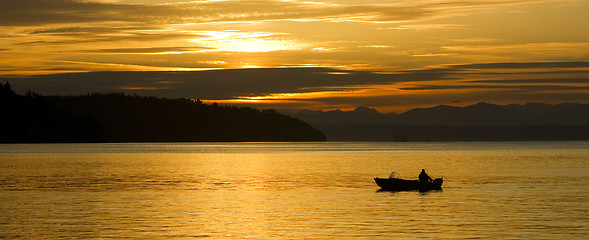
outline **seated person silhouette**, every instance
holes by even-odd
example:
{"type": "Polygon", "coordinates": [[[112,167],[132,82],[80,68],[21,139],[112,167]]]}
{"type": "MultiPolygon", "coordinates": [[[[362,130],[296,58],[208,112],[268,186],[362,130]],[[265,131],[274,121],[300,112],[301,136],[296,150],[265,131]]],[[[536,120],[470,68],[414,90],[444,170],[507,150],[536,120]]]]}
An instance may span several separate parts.
{"type": "Polygon", "coordinates": [[[426,173],[424,169],[422,169],[421,173],[419,175],[419,181],[422,181],[427,182],[432,181],[431,177],[426,173]]]}

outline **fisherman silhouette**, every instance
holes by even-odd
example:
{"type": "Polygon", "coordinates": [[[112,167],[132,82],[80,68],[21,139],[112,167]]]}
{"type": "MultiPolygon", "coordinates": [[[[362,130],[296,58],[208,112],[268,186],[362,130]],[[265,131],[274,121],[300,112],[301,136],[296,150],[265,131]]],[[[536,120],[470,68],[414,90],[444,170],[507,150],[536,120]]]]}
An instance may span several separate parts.
{"type": "Polygon", "coordinates": [[[425,172],[425,169],[422,169],[421,173],[419,175],[419,181],[427,182],[432,181],[431,177],[425,172]]]}

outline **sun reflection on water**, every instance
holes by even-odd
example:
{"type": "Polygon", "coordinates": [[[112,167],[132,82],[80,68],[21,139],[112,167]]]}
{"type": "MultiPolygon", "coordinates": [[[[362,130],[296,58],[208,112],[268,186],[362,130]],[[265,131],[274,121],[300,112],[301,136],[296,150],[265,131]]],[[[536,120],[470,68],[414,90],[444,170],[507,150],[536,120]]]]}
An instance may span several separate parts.
{"type": "Polygon", "coordinates": [[[309,238],[326,239],[473,239],[586,239],[588,156],[587,142],[474,143],[326,143],[151,143],[0,145],[0,183],[0,238],[15,239],[135,238],[174,239],[198,238],[275,239],[309,238]],[[372,178],[396,170],[406,178],[416,177],[423,166],[434,176],[445,176],[443,191],[425,192],[378,192],[372,178]]]}

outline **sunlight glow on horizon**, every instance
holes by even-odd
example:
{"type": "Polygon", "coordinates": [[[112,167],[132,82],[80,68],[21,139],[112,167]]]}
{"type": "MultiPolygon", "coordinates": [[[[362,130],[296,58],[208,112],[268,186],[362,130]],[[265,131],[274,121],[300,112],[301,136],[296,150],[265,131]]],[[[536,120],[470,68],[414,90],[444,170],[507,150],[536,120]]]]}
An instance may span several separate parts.
{"type": "Polygon", "coordinates": [[[204,38],[195,38],[188,41],[207,48],[209,48],[201,51],[206,52],[213,51],[226,52],[249,53],[278,51],[289,50],[300,50],[308,45],[306,44],[294,42],[293,40],[279,39],[276,33],[249,32],[227,31],[202,31],[193,33],[197,35],[204,35],[209,36],[204,38]]]}
{"type": "MultiPolygon", "coordinates": [[[[123,89],[131,93],[150,94],[166,97],[209,98],[220,102],[262,104],[300,108],[308,107],[332,109],[336,106],[349,109],[352,105],[391,109],[409,106],[445,104],[458,99],[464,102],[589,102],[589,33],[586,22],[589,1],[567,0],[491,1],[406,0],[396,1],[325,0],[315,1],[281,0],[226,0],[204,1],[140,0],[79,0],[57,1],[26,0],[5,2],[6,8],[0,9],[0,81],[10,80],[16,86],[21,84],[35,91],[62,94],[59,81],[44,81],[36,85],[26,85],[38,78],[52,79],[54,75],[99,72],[128,72],[127,79],[105,79],[106,83],[68,82],[72,90],[107,91],[123,89]],[[206,71],[181,80],[186,85],[161,88],[143,74],[144,79],[135,79],[131,72],[206,71]]],[[[170,81],[177,76],[153,74],[170,81]]]]}

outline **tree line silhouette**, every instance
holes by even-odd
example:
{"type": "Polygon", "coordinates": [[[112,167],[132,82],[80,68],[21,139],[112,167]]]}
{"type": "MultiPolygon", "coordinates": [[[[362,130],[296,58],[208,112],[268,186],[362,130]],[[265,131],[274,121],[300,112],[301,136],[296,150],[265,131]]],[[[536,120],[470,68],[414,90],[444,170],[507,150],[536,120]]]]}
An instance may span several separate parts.
{"type": "Polygon", "coordinates": [[[96,93],[79,96],[43,96],[29,92],[24,96],[15,94],[8,83],[0,84],[0,106],[4,112],[0,126],[0,142],[148,142],[193,141],[322,141],[326,139],[324,134],[303,121],[278,113],[273,110],[259,110],[247,107],[221,106],[216,104],[208,105],[199,100],[183,99],[170,99],[113,93],[105,94],[96,93]]]}

